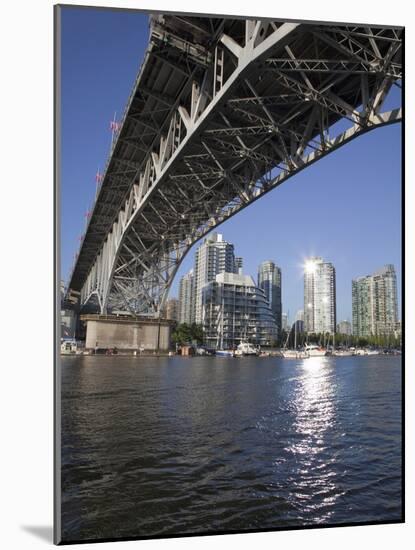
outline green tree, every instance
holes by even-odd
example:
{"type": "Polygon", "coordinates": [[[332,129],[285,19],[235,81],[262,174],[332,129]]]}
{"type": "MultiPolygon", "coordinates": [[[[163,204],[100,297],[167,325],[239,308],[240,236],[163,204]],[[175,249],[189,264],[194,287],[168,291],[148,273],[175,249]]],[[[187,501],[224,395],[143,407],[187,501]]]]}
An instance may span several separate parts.
{"type": "Polygon", "coordinates": [[[192,341],[196,341],[199,345],[203,343],[204,336],[203,331],[203,326],[200,324],[192,323],[190,330],[192,341]]]}
{"type": "Polygon", "coordinates": [[[172,339],[173,343],[180,345],[182,345],[187,344],[191,342],[190,327],[187,323],[183,323],[176,326],[172,334],[172,339]]]}
{"type": "Polygon", "coordinates": [[[203,330],[202,326],[195,323],[190,324],[183,323],[176,326],[172,333],[172,340],[174,344],[182,345],[191,344],[194,340],[200,345],[203,341],[203,330]]]}

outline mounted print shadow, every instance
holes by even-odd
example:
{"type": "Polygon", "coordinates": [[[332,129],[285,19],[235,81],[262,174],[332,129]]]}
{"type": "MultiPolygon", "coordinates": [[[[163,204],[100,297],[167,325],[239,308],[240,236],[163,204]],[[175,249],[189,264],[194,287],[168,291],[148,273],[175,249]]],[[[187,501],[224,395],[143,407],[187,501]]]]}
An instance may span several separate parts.
{"type": "Polygon", "coordinates": [[[399,522],[403,522],[402,447],[402,285],[401,248],[403,28],[365,24],[246,19],[233,16],[157,14],[131,10],[59,6],[55,8],[56,232],[55,507],[55,544],[399,522]]]}

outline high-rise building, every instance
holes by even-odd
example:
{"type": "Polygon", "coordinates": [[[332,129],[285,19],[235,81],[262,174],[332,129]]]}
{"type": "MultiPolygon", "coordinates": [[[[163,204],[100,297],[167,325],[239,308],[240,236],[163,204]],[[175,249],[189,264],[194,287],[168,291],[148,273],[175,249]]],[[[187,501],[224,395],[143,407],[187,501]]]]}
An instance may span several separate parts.
{"type": "Polygon", "coordinates": [[[242,275],[243,273],[243,258],[241,257],[235,257],[235,273],[238,274],[242,275]]]}
{"type": "Polygon", "coordinates": [[[334,334],[336,327],[336,298],[335,275],[335,269],[332,263],[324,261],[322,257],[311,257],[305,262],[304,285],[304,328],[306,333],[327,333],[334,334]]]}
{"type": "Polygon", "coordinates": [[[61,328],[60,337],[66,339],[74,339],[76,334],[78,321],[77,309],[74,303],[67,299],[66,292],[66,288],[63,280],[61,280],[60,287],[60,300],[61,322],[61,328]]]}
{"type": "Polygon", "coordinates": [[[395,268],[392,264],[388,264],[373,274],[373,280],[374,299],[373,301],[374,309],[375,335],[390,335],[394,333],[398,319],[397,285],[395,268]]]}
{"type": "Polygon", "coordinates": [[[289,330],[290,329],[289,324],[289,318],[288,313],[284,313],[286,312],[282,313],[282,330],[285,331],[289,330]]]}
{"type": "Polygon", "coordinates": [[[258,269],[258,287],[264,291],[267,300],[269,304],[274,317],[278,333],[280,333],[282,329],[282,312],[281,289],[281,269],[272,261],[268,260],[261,263],[258,269]]]}
{"type": "Polygon", "coordinates": [[[166,319],[171,320],[178,322],[179,320],[179,300],[176,298],[171,298],[166,301],[165,311],[166,313],[166,319]]]}
{"type": "Polygon", "coordinates": [[[373,281],[371,276],[364,276],[354,279],[352,282],[352,328],[353,335],[363,337],[368,337],[372,335],[374,326],[373,313],[373,281]]]}
{"type": "Polygon", "coordinates": [[[70,309],[67,304],[65,308],[61,308],[61,332],[60,337],[65,338],[74,339],[76,334],[77,317],[74,309],[70,309]]]}
{"type": "Polygon", "coordinates": [[[180,281],[179,292],[178,319],[178,323],[185,323],[189,324],[193,323],[194,319],[194,274],[192,268],[188,273],[183,276],[180,281]]]}
{"type": "Polygon", "coordinates": [[[203,311],[203,326],[205,342],[209,347],[229,349],[235,347],[242,341],[247,341],[256,345],[271,345],[276,337],[276,328],[273,315],[263,290],[257,287],[250,276],[231,273],[220,273],[209,283],[203,287],[202,295],[203,311]]]}
{"type": "Polygon", "coordinates": [[[337,332],[340,334],[346,335],[350,336],[352,333],[352,328],[351,323],[347,320],[342,320],[344,321],[340,321],[337,326],[337,332]]]}
{"type": "Polygon", "coordinates": [[[388,264],[373,274],[352,280],[352,305],[353,327],[353,334],[360,337],[368,337],[378,335],[393,335],[396,329],[396,324],[398,320],[397,290],[396,281],[396,273],[393,265],[388,264]]]}
{"type": "Polygon", "coordinates": [[[304,310],[302,309],[297,311],[295,319],[296,321],[300,321],[304,322],[304,310]]]}
{"type": "Polygon", "coordinates": [[[394,333],[394,337],[397,339],[401,339],[402,335],[402,332],[401,321],[398,320],[396,324],[395,330],[394,333]]]}
{"type": "Polygon", "coordinates": [[[194,321],[199,324],[202,322],[202,290],[204,286],[211,281],[214,281],[217,274],[226,272],[229,273],[234,273],[236,269],[234,250],[234,245],[223,240],[223,236],[214,232],[211,236],[207,237],[197,250],[195,257],[194,280],[194,321]]]}

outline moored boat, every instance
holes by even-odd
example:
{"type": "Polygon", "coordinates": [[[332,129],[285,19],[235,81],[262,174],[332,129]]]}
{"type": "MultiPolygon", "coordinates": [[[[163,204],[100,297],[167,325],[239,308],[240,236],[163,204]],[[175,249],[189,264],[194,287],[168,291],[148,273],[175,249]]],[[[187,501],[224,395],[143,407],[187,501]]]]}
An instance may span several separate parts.
{"type": "Polygon", "coordinates": [[[285,349],[281,351],[281,353],[282,357],[286,359],[304,359],[309,357],[309,355],[307,351],[301,350],[285,349]]]}
{"type": "Polygon", "coordinates": [[[334,350],[332,354],[337,357],[352,356],[355,354],[354,351],[355,350],[334,350]]]}
{"type": "Polygon", "coordinates": [[[232,357],[234,356],[234,352],[231,350],[216,349],[215,354],[216,356],[225,357],[232,357]]]}
{"type": "Polygon", "coordinates": [[[326,356],[327,354],[327,349],[317,345],[313,344],[307,344],[305,347],[305,352],[307,352],[310,358],[311,357],[317,357],[326,356]]]}
{"type": "Polygon", "coordinates": [[[248,342],[241,341],[236,350],[235,351],[235,356],[242,357],[240,356],[254,355],[258,355],[259,353],[258,349],[250,343],[248,342]]]}
{"type": "Polygon", "coordinates": [[[292,328],[291,329],[287,336],[287,341],[286,339],[285,345],[281,352],[282,357],[286,359],[304,359],[309,357],[309,353],[305,350],[297,350],[297,323],[294,323],[294,349],[288,349],[287,346],[291,332],[292,328]]]}

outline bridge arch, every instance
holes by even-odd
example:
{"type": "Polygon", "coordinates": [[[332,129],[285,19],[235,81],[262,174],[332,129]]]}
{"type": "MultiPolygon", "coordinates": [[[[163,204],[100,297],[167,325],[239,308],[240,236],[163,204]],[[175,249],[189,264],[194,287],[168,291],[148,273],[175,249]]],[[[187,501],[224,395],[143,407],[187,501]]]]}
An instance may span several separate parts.
{"type": "Polygon", "coordinates": [[[391,88],[401,80],[401,31],[397,29],[362,29],[356,26],[328,27],[266,21],[238,21],[236,29],[225,20],[217,19],[211,27],[212,38],[207,47],[198,36],[189,43],[182,37],[190,34],[174,16],[153,18],[150,44],[104,176],[104,181],[81,250],[70,284],[80,291],[82,304],[94,302],[102,313],[112,310],[127,310],[133,313],[160,313],[175,274],[189,249],[211,230],[300,171],[363,133],[402,120],[401,108],[381,113],[382,106],[391,88]],[[179,60],[186,50],[187,70],[178,64],[183,73],[179,79],[165,68],[173,65],[172,50],[179,60]],[[338,120],[347,120],[351,127],[333,138],[330,133],[338,120]],[[154,72],[159,65],[166,72],[164,87],[161,73],[154,81],[154,72]],[[102,207],[113,190],[113,211],[102,207]],[[93,237],[104,227],[102,240],[93,237]],[[167,115],[161,119],[154,118],[160,110],[167,115]],[[310,53],[310,40],[313,44],[313,58],[310,53]]]}

